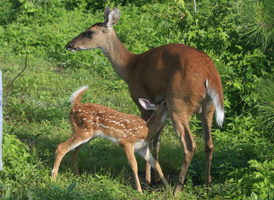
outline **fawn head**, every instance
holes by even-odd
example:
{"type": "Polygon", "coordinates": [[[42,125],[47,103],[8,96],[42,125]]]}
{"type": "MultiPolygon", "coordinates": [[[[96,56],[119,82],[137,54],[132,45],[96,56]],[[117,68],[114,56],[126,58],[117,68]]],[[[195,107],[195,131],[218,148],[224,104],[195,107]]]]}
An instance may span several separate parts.
{"type": "Polygon", "coordinates": [[[141,106],[146,110],[152,110],[154,111],[151,116],[146,122],[146,123],[150,123],[149,122],[152,118],[154,122],[159,120],[163,123],[166,118],[167,112],[167,108],[166,101],[162,101],[159,103],[155,104],[146,99],[142,98],[140,98],[138,99],[141,106]]]}

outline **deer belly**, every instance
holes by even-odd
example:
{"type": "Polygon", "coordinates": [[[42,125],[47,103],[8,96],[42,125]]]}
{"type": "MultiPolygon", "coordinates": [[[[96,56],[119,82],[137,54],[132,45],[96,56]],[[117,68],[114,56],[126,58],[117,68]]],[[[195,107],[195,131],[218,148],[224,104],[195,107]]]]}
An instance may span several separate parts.
{"type": "Polygon", "coordinates": [[[120,138],[113,137],[103,134],[105,133],[99,132],[94,136],[97,137],[98,137],[106,139],[117,144],[119,142],[120,138]]]}

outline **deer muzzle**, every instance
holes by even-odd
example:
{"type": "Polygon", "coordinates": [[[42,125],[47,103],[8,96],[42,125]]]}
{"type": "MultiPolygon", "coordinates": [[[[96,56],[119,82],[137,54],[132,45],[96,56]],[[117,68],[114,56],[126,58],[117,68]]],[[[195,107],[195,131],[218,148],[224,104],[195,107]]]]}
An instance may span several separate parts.
{"type": "Polygon", "coordinates": [[[72,52],[79,50],[79,48],[72,47],[74,46],[69,42],[65,47],[66,49],[72,52]]]}

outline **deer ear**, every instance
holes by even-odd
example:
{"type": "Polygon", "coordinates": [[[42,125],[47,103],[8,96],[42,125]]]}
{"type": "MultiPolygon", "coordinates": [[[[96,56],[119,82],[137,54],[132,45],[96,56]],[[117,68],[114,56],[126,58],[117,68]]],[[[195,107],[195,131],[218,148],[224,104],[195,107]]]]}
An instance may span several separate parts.
{"type": "Polygon", "coordinates": [[[140,98],[138,99],[141,106],[146,110],[154,110],[155,108],[155,104],[151,103],[149,100],[142,98],[140,98]]]}
{"type": "Polygon", "coordinates": [[[106,7],[105,11],[104,12],[104,21],[107,22],[108,20],[108,16],[111,11],[109,7],[106,7]]]}
{"type": "MultiPolygon", "coordinates": [[[[118,23],[120,16],[119,9],[120,8],[116,7],[111,11],[110,12],[107,17],[107,20],[105,21],[107,26],[111,28],[112,26],[118,23]]],[[[106,11],[105,12],[106,14],[106,11]]]]}

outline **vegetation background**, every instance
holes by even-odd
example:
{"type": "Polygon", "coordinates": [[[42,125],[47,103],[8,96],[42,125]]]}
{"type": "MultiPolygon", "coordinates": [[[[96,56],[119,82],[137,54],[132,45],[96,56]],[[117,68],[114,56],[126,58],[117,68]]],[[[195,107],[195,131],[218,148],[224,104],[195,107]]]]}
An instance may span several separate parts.
{"type": "MultiPolygon", "coordinates": [[[[131,170],[122,149],[106,140],[94,140],[79,152],[79,166],[82,176],[76,176],[72,173],[70,156],[66,155],[61,164],[57,181],[53,182],[50,177],[57,145],[69,138],[72,131],[68,119],[70,108],[69,95],[83,85],[90,85],[89,89],[83,97],[83,102],[94,102],[103,104],[123,112],[140,115],[139,111],[131,99],[126,84],[117,76],[107,59],[100,50],[84,51],[73,53],[66,51],[64,47],[69,41],[94,23],[103,21],[103,11],[106,6],[119,6],[121,17],[119,23],[114,27],[120,39],[131,52],[138,54],[158,46],[171,43],[185,43],[204,51],[212,58],[218,69],[223,85],[225,104],[225,120],[223,128],[218,129],[214,120],[212,131],[214,146],[212,165],[212,181],[209,195],[204,185],[205,175],[205,160],[201,124],[198,116],[193,116],[190,123],[192,132],[198,147],[189,168],[184,188],[177,199],[274,199],[274,92],[273,66],[274,46],[274,0],[196,0],[197,13],[192,0],[118,0],[114,1],[104,0],[0,0],[0,65],[3,75],[4,98],[12,79],[24,68],[26,53],[28,57],[28,65],[26,71],[13,83],[4,114],[3,141],[3,155],[4,169],[0,174],[0,199],[173,199],[171,191],[166,191],[161,183],[148,186],[143,183],[143,196],[133,189],[134,183],[131,170]]],[[[182,148],[168,119],[163,133],[160,154],[160,164],[172,187],[177,180],[183,156],[182,148]]],[[[145,162],[137,156],[140,178],[144,181],[145,162]]]]}

